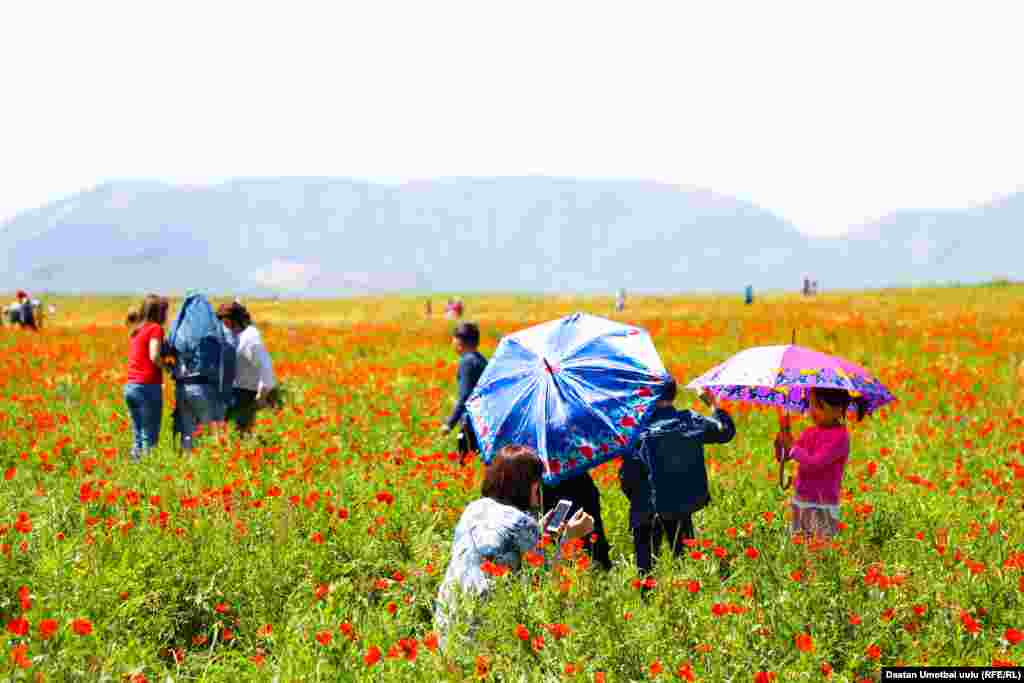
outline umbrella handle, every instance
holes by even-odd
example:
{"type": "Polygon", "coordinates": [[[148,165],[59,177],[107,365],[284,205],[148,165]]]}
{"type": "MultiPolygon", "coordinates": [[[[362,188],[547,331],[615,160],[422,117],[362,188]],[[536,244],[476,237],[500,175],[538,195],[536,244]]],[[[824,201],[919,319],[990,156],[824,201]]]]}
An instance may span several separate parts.
{"type": "Polygon", "coordinates": [[[786,490],[791,486],[792,482],[791,478],[787,478],[785,474],[785,460],[781,460],[779,466],[779,485],[782,490],[786,490]]]}

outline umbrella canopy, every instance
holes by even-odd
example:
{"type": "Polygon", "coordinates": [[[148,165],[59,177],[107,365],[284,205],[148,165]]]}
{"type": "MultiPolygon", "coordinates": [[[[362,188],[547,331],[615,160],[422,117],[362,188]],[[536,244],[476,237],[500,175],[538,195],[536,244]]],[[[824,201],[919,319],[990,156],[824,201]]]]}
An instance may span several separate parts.
{"type": "MultiPolygon", "coordinates": [[[[753,347],[737,354],[690,382],[687,386],[695,390],[708,389],[720,399],[757,403],[804,413],[808,407],[808,389],[817,387],[847,390],[854,399],[861,399],[868,414],[896,399],[886,387],[863,368],[847,360],[795,345],[753,347]]],[[[851,402],[851,410],[856,408],[851,402]]]]}
{"type": "Polygon", "coordinates": [[[632,447],[668,375],[646,330],[582,313],[578,313],[503,337],[467,403],[470,422],[478,440],[483,461],[489,463],[497,451],[508,444],[534,447],[545,463],[545,482],[552,483],[577,475],[612,458],[632,447]]]}

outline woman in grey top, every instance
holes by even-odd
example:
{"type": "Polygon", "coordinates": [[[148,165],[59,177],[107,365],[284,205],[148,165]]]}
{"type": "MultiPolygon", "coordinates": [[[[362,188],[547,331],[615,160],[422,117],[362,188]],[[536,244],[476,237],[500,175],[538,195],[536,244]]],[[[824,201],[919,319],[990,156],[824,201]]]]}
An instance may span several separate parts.
{"type": "MultiPolygon", "coordinates": [[[[550,512],[539,521],[528,512],[540,507],[543,465],[538,455],[530,448],[523,446],[507,446],[498,452],[486,469],[481,498],[468,505],[455,529],[450,562],[438,593],[435,614],[435,622],[443,643],[447,642],[451,621],[458,616],[457,604],[471,604],[485,597],[492,590],[495,574],[519,569],[523,555],[536,548],[550,517],[550,512]]],[[[580,509],[557,533],[564,544],[584,537],[593,530],[593,519],[580,509]]]]}

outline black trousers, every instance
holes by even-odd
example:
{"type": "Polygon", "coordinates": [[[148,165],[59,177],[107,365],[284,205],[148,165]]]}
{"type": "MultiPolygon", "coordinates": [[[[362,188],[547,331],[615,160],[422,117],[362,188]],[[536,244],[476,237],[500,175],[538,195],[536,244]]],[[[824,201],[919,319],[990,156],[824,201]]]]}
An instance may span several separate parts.
{"type": "Polygon", "coordinates": [[[457,439],[457,451],[460,456],[460,461],[463,465],[469,464],[479,451],[479,446],[475,434],[470,426],[463,422],[461,425],[461,429],[457,439]]]}
{"type": "Polygon", "coordinates": [[[653,558],[659,554],[662,538],[666,535],[672,551],[676,557],[681,557],[685,550],[684,540],[694,538],[692,515],[685,515],[675,519],[667,520],[660,517],[653,517],[649,524],[635,527],[632,530],[637,567],[640,574],[645,574],[651,571],[653,564],[653,558]]]}
{"type": "Polygon", "coordinates": [[[611,569],[610,548],[606,535],[601,514],[600,493],[588,472],[578,476],[564,480],[552,486],[545,484],[543,490],[543,505],[545,513],[554,508],[561,499],[570,500],[574,505],[569,515],[575,514],[576,510],[581,508],[595,520],[593,534],[597,536],[595,541],[585,540],[584,547],[596,563],[605,569],[611,569]]]}

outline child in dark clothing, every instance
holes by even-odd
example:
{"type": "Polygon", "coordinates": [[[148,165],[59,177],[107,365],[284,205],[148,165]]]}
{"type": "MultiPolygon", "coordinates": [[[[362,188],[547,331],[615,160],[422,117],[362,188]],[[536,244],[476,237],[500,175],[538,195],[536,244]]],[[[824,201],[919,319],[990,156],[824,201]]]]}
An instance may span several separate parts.
{"type": "Polygon", "coordinates": [[[451,414],[441,428],[443,433],[448,433],[457,425],[462,424],[458,442],[458,450],[465,464],[470,454],[479,451],[476,437],[468,422],[465,404],[475,387],[487,364],[487,360],[477,349],[479,344],[480,334],[478,326],[474,323],[465,322],[457,325],[453,333],[452,344],[453,348],[460,358],[457,374],[458,384],[458,392],[455,405],[451,414]]]}
{"type": "Polygon", "coordinates": [[[673,406],[677,391],[676,381],[670,377],[663,388],[646,432],[639,438],[646,453],[642,459],[640,452],[625,456],[619,474],[622,491],[630,501],[630,523],[635,547],[637,567],[641,574],[649,573],[663,536],[667,535],[674,554],[679,557],[684,549],[683,539],[695,538],[692,515],[710,502],[703,450],[705,444],[730,442],[736,433],[730,414],[717,407],[713,394],[705,391],[701,397],[714,411],[714,418],[709,418],[689,410],[678,411],[673,406]],[[654,466],[653,474],[645,459],[654,466]]]}

